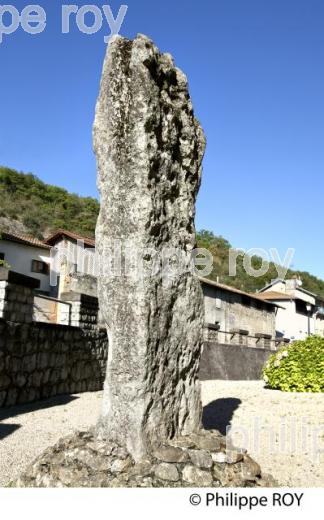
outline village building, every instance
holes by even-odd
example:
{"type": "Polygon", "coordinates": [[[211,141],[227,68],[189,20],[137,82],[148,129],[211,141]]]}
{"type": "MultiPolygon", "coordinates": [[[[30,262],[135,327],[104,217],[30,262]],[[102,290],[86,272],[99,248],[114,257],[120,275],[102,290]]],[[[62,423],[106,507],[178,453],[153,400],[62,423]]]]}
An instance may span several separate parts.
{"type": "Polygon", "coordinates": [[[50,285],[50,254],[51,246],[40,240],[15,233],[10,233],[0,232],[0,260],[4,261],[7,266],[13,271],[38,279],[40,282],[39,292],[49,294],[51,290],[50,285]]]}
{"type": "Polygon", "coordinates": [[[309,291],[304,289],[300,279],[296,278],[289,280],[285,280],[279,279],[275,280],[261,290],[258,294],[259,298],[278,305],[278,310],[276,314],[276,336],[280,338],[285,337],[294,340],[304,339],[309,335],[314,334],[324,336],[324,299],[309,291]]]}
{"type": "Polygon", "coordinates": [[[52,273],[52,292],[58,297],[67,292],[71,291],[85,294],[89,296],[97,296],[96,264],[95,261],[95,240],[91,238],[82,236],[78,234],[61,229],[58,229],[45,240],[45,244],[52,249],[51,261],[52,273]]]}
{"type": "MultiPolygon", "coordinates": [[[[276,280],[257,293],[251,294],[221,283],[201,278],[205,304],[205,320],[209,337],[223,344],[239,344],[258,347],[270,347],[278,345],[278,340],[304,339],[308,334],[318,334],[324,337],[324,299],[302,288],[300,280],[276,280]]],[[[57,309],[62,295],[72,292],[84,294],[88,296],[97,296],[97,287],[95,259],[95,240],[61,229],[52,234],[44,241],[12,233],[0,233],[0,258],[10,265],[10,270],[36,278],[41,282],[38,291],[39,297],[36,301],[38,310],[37,319],[53,321],[58,319],[57,309]]]]}
{"type": "Polygon", "coordinates": [[[276,315],[280,307],[279,305],[262,299],[256,294],[251,294],[240,290],[233,287],[203,278],[201,278],[202,288],[204,296],[205,308],[205,320],[208,331],[209,340],[213,339],[222,344],[239,344],[248,346],[263,347],[276,347],[276,315]]]}

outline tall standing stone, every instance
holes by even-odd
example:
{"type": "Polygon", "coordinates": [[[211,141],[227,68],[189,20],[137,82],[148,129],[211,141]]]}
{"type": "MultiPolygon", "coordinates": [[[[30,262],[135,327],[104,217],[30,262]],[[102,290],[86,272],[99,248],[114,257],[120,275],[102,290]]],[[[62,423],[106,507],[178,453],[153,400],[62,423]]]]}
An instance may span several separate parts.
{"type": "Polygon", "coordinates": [[[101,208],[96,231],[96,246],[101,266],[111,265],[110,251],[121,241],[122,271],[99,274],[98,286],[101,311],[107,326],[109,341],[109,354],[102,410],[98,430],[101,437],[125,446],[135,458],[139,459],[149,451],[152,443],[178,435],[195,432],[201,427],[201,404],[198,374],[202,340],[203,316],[203,296],[198,278],[189,270],[173,277],[154,272],[149,276],[125,269],[125,244],[130,243],[143,262],[144,270],[164,254],[166,248],[176,249],[189,264],[195,242],[195,203],[201,176],[201,165],[205,147],[204,134],[194,115],[186,77],[175,65],[170,54],[161,54],[151,40],[140,34],[132,41],[117,36],[111,39],[104,64],[94,126],[94,144],[98,168],[98,185],[101,197],[101,208]]]}

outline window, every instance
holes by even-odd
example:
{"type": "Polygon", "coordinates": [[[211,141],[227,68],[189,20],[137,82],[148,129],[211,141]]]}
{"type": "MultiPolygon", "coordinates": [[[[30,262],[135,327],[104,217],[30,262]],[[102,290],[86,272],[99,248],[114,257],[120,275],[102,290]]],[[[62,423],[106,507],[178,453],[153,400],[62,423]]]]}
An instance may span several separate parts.
{"type": "Polygon", "coordinates": [[[31,271],[35,273],[48,274],[49,272],[49,264],[48,264],[45,262],[37,260],[32,260],[32,262],[31,271]]]}
{"type": "Polygon", "coordinates": [[[2,259],[2,262],[5,258],[5,254],[1,252],[0,253],[0,262],[2,259]]]}
{"type": "Polygon", "coordinates": [[[307,306],[305,301],[300,300],[296,300],[296,311],[299,315],[300,314],[307,316],[310,314],[310,311],[307,310],[307,306]]]}

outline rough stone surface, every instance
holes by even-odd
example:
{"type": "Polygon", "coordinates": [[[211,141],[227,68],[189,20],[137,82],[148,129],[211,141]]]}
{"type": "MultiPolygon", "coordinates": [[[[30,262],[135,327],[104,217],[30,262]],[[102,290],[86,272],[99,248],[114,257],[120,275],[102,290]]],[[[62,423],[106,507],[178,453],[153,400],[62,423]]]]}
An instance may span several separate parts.
{"type": "Polygon", "coordinates": [[[97,299],[74,293],[66,293],[66,302],[76,297],[78,309],[74,326],[65,326],[54,323],[33,322],[33,303],[34,297],[32,288],[22,284],[33,284],[36,280],[20,274],[0,268],[0,278],[5,276],[9,281],[0,281],[0,307],[2,302],[4,311],[2,317],[0,311],[0,407],[26,403],[54,396],[71,393],[100,390],[103,384],[108,354],[107,331],[97,325],[98,305],[97,299]],[[11,283],[11,279],[20,283],[11,283]]]}
{"type": "Polygon", "coordinates": [[[172,464],[168,463],[161,463],[156,467],[155,472],[155,476],[159,479],[160,479],[168,481],[175,482],[179,480],[179,474],[176,466],[172,464]]]}
{"type": "Polygon", "coordinates": [[[245,462],[247,462],[248,463],[246,467],[246,476],[252,478],[256,477],[260,477],[262,472],[261,473],[261,468],[259,464],[253,460],[250,456],[246,454],[244,458],[245,462]]]}
{"type": "Polygon", "coordinates": [[[212,460],[217,463],[221,464],[226,462],[227,458],[226,454],[223,452],[219,452],[217,453],[213,453],[212,456],[212,460]]]}
{"type": "Polygon", "coordinates": [[[197,435],[193,436],[197,446],[202,450],[211,450],[213,451],[219,449],[225,441],[221,437],[213,435],[209,436],[208,437],[199,435],[197,435]]]}
{"type": "Polygon", "coordinates": [[[190,458],[193,464],[201,468],[211,468],[213,465],[213,461],[211,456],[207,451],[203,450],[190,450],[189,453],[190,458]]]}
{"type": "Polygon", "coordinates": [[[101,390],[104,381],[108,350],[107,334],[105,329],[98,329],[88,330],[75,327],[66,327],[61,325],[41,323],[17,323],[10,321],[6,321],[0,318],[0,407],[32,402],[50,397],[65,394],[101,390]]]}
{"type": "Polygon", "coordinates": [[[132,462],[129,456],[125,459],[116,459],[113,463],[110,469],[111,472],[114,473],[121,473],[126,471],[132,466],[132,462]]]}
{"type": "MultiPolygon", "coordinates": [[[[225,463],[219,464],[214,462],[207,468],[201,468],[201,459],[208,457],[212,461],[217,451],[207,453],[204,451],[199,458],[199,449],[197,441],[200,437],[211,438],[213,434],[202,430],[199,436],[178,438],[172,441],[194,446],[196,457],[192,457],[192,448],[182,448],[184,455],[183,462],[162,462],[154,454],[137,463],[123,446],[118,446],[115,442],[109,443],[99,441],[94,431],[77,433],[60,440],[55,446],[48,449],[32,464],[28,467],[22,476],[10,485],[14,487],[211,487],[272,487],[278,485],[271,476],[262,475],[258,464],[246,454],[241,462],[231,464],[225,463]]],[[[225,448],[221,448],[221,452],[226,457],[225,448]]],[[[162,450],[166,450],[168,446],[164,445],[162,450]]],[[[158,454],[158,448],[153,453],[158,454]]]]}
{"type": "Polygon", "coordinates": [[[211,486],[213,482],[213,478],[211,473],[194,466],[186,465],[183,471],[183,480],[198,487],[206,487],[211,486]]]}
{"type": "Polygon", "coordinates": [[[96,231],[96,246],[101,268],[105,267],[98,280],[98,292],[101,309],[109,334],[109,354],[102,413],[98,431],[101,437],[125,445],[136,459],[140,459],[157,439],[169,439],[175,435],[191,433],[199,429],[201,422],[201,402],[198,376],[204,315],[202,290],[198,279],[190,269],[173,277],[175,256],[168,262],[164,261],[162,270],[160,261],[175,250],[181,257],[181,265],[191,266],[192,252],[195,246],[195,203],[201,177],[201,164],[205,147],[203,131],[195,118],[188,90],[187,78],[175,65],[170,54],[161,54],[151,40],[139,34],[132,42],[119,36],[111,39],[104,65],[94,127],[94,148],[97,156],[98,182],[101,198],[101,208],[96,231]],[[117,269],[113,251],[120,250],[115,241],[121,241],[121,270],[117,269]],[[136,257],[138,270],[132,261],[125,266],[127,248],[131,248],[136,257]],[[153,265],[161,269],[154,272],[153,265]]]}
{"type": "Polygon", "coordinates": [[[154,456],[158,459],[165,462],[186,462],[188,459],[188,455],[185,451],[180,448],[175,447],[171,446],[163,446],[158,448],[153,451],[153,456],[154,456]]]}

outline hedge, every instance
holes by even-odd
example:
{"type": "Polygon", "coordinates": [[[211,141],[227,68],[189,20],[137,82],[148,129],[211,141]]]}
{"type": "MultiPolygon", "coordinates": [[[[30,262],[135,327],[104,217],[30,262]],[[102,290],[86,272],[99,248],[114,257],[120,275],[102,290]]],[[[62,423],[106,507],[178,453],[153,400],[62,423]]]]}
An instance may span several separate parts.
{"type": "Polygon", "coordinates": [[[268,360],[263,370],[263,378],[269,388],[276,389],[288,392],[324,392],[324,338],[317,336],[311,336],[304,340],[296,341],[289,345],[283,346],[274,354],[268,360]]]}

